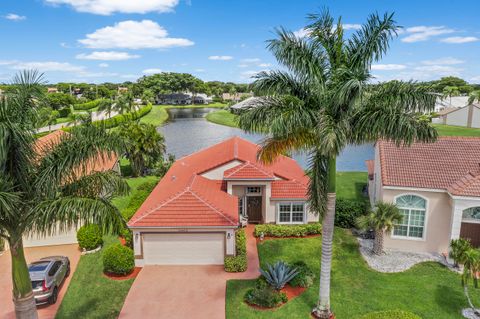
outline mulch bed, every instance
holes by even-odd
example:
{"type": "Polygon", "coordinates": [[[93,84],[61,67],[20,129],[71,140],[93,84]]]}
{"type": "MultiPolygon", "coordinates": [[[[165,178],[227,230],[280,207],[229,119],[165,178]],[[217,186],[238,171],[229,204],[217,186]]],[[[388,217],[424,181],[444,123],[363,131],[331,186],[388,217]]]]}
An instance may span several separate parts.
{"type": "Polygon", "coordinates": [[[104,276],[110,279],[115,280],[125,280],[129,279],[136,278],[142,268],[140,267],[135,267],[133,271],[129,274],[125,275],[121,275],[108,273],[104,273],[104,276]]]}
{"type": "MultiPolygon", "coordinates": [[[[301,287],[293,287],[289,285],[287,285],[280,291],[286,293],[289,302],[303,293],[307,288],[301,287]]],[[[271,308],[265,307],[260,306],[247,303],[246,303],[248,306],[257,310],[261,310],[262,311],[276,309],[287,303],[284,303],[280,304],[275,307],[271,308]]]]}
{"type": "Polygon", "coordinates": [[[263,241],[268,240],[284,239],[295,238],[308,238],[319,237],[322,235],[320,234],[311,234],[313,235],[299,236],[291,236],[281,237],[265,236],[261,241],[259,237],[256,237],[256,240],[257,244],[263,241]]]}

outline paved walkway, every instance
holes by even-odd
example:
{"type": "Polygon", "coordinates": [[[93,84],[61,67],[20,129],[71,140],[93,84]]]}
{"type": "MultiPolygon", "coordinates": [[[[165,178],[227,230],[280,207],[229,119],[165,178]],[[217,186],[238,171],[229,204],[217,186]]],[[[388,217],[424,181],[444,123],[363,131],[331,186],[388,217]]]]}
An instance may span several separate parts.
{"type": "MultiPolygon", "coordinates": [[[[76,122],[67,122],[63,123],[55,124],[54,125],[42,127],[37,129],[37,133],[47,132],[49,131],[53,131],[67,127],[74,126],[76,122]]],[[[96,111],[91,113],[92,119],[92,121],[96,121],[103,120],[113,117],[119,114],[117,111],[113,111],[109,114],[105,111],[96,111]]],[[[84,113],[87,114],[86,110],[84,113]]]]}
{"type": "Polygon", "coordinates": [[[222,266],[147,266],[143,268],[133,284],[129,292],[119,317],[123,319],[132,318],[148,319],[152,318],[165,319],[169,318],[225,319],[225,303],[226,281],[230,279],[253,279],[259,276],[259,262],[256,241],[253,235],[254,225],[250,225],[246,228],[247,236],[247,247],[248,269],[245,273],[226,273],[222,266]]]}
{"type": "MultiPolygon", "coordinates": [[[[27,262],[32,262],[41,258],[56,255],[64,255],[70,258],[71,266],[71,274],[65,281],[60,290],[57,302],[53,305],[38,306],[39,319],[53,319],[67,290],[68,286],[76,268],[81,254],[77,244],[73,245],[63,245],[25,248],[25,253],[27,262]]],[[[14,305],[12,301],[11,260],[9,252],[7,250],[0,258],[0,318],[15,318],[14,305]]]]}

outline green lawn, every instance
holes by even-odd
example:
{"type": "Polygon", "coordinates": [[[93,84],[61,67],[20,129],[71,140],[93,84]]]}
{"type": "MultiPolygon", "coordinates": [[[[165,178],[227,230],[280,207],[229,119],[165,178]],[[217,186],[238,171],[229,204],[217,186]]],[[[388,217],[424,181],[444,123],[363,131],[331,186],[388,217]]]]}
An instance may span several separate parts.
{"type": "Polygon", "coordinates": [[[160,105],[163,107],[167,109],[174,108],[222,108],[227,106],[227,104],[216,102],[217,103],[203,104],[198,104],[178,105],[160,105]]]}
{"type": "Polygon", "coordinates": [[[151,124],[157,126],[159,126],[163,124],[168,118],[168,114],[166,110],[163,106],[159,105],[153,105],[151,111],[140,119],[140,122],[145,123],[151,124]]]}
{"type": "Polygon", "coordinates": [[[234,114],[227,110],[217,110],[215,111],[207,114],[206,116],[206,120],[218,124],[233,127],[238,127],[237,120],[238,120],[238,116],[234,114]]]}
{"type": "Polygon", "coordinates": [[[363,195],[362,190],[367,184],[368,172],[337,172],[337,184],[336,182],[337,190],[337,198],[360,200],[368,200],[368,197],[363,195]]]}
{"type": "MultiPolygon", "coordinates": [[[[333,267],[332,274],[332,307],[338,319],[353,319],[360,315],[375,311],[398,309],[413,312],[425,319],[432,319],[463,318],[460,312],[467,304],[460,281],[460,276],[437,263],[430,262],[418,265],[402,273],[388,274],[379,273],[370,269],[360,255],[356,239],[350,234],[348,230],[336,229],[335,234],[333,267]]],[[[319,286],[317,277],[313,286],[308,289],[305,293],[276,310],[259,311],[251,308],[243,302],[243,297],[246,291],[253,286],[254,280],[230,280],[227,284],[226,311],[227,319],[240,318],[244,319],[255,318],[286,318],[291,319],[302,318],[307,319],[317,299],[319,286]]],[[[280,260],[292,263],[303,259],[318,275],[320,264],[320,257],[321,238],[267,240],[258,245],[261,266],[280,260]]],[[[472,296],[475,300],[480,301],[480,290],[471,289],[472,296]]]]}
{"type": "Polygon", "coordinates": [[[471,136],[480,137],[480,129],[463,127],[438,124],[434,124],[434,126],[437,130],[440,136],[471,136]]]}
{"type": "MultiPolygon", "coordinates": [[[[103,249],[119,241],[117,236],[104,236],[104,247],[100,252],[92,254],[81,256],[79,263],[69,286],[66,294],[56,315],[57,319],[69,318],[106,319],[112,319],[117,318],[122,307],[127,294],[133,282],[133,279],[117,281],[108,278],[103,275],[103,268],[102,255],[103,249]]],[[[136,194],[138,186],[148,181],[154,181],[159,179],[155,176],[146,176],[148,177],[128,178],[127,181],[131,188],[131,191],[129,195],[113,199],[113,203],[121,212],[125,209],[134,195],[136,194]]]]}

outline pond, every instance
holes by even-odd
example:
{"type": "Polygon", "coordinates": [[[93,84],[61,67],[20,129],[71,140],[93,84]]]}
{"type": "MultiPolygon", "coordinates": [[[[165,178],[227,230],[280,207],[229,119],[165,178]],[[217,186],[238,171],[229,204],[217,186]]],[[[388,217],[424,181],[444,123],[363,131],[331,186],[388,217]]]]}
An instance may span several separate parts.
{"type": "MultiPolygon", "coordinates": [[[[177,159],[220,142],[234,136],[238,136],[256,143],[260,142],[263,137],[261,134],[249,134],[239,129],[216,124],[209,122],[204,118],[208,113],[219,109],[211,108],[180,108],[176,109],[168,109],[169,119],[164,125],[158,128],[160,132],[164,135],[166,141],[167,153],[174,154],[177,159]]],[[[342,171],[366,171],[365,160],[374,158],[374,149],[371,143],[359,146],[349,146],[342,152],[337,160],[337,170],[342,171]]],[[[302,167],[307,168],[308,166],[307,156],[304,154],[294,154],[293,158],[297,160],[302,167]]]]}

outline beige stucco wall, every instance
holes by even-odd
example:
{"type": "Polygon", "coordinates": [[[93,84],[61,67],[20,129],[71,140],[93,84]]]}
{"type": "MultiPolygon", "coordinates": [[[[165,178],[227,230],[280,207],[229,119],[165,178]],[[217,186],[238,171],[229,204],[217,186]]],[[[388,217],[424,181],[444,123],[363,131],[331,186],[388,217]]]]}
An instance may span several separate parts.
{"type": "Polygon", "coordinates": [[[480,108],[476,107],[473,107],[472,125],[473,128],[480,128],[480,108]]]}
{"type": "Polygon", "coordinates": [[[237,166],[243,162],[236,160],[234,160],[230,162],[223,165],[201,174],[203,177],[214,180],[221,180],[223,179],[223,175],[225,171],[236,166],[237,166]]]}
{"type": "Polygon", "coordinates": [[[76,232],[77,234],[77,230],[74,226],[72,228],[61,233],[58,227],[54,235],[43,236],[35,233],[30,235],[23,236],[23,243],[24,247],[30,247],[49,246],[56,245],[73,244],[77,243],[76,232]]]}
{"type": "Polygon", "coordinates": [[[452,217],[452,204],[450,196],[445,192],[399,190],[385,189],[384,187],[382,200],[388,202],[395,202],[395,197],[407,194],[417,195],[427,199],[427,208],[425,220],[424,239],[415,239],[393,238],[391,234],[386,234],[385,239],[385,247],[388,249],[393,249],[405,251],[426,252],[433,252],[442,253],[448,251],[450,238],[452,217]]]}
{"type": "Polygon", "coordinates": [[[460,126],[467,126],[468,114],[468,107],[463,107],[465,108],[462,108],[447,114],[445,124],[449,125],[460,126]]]}

